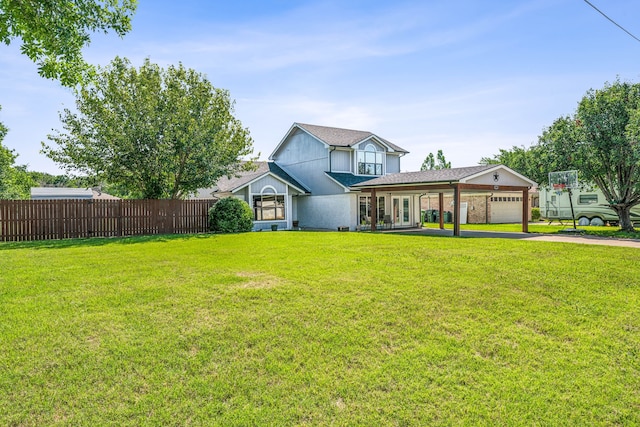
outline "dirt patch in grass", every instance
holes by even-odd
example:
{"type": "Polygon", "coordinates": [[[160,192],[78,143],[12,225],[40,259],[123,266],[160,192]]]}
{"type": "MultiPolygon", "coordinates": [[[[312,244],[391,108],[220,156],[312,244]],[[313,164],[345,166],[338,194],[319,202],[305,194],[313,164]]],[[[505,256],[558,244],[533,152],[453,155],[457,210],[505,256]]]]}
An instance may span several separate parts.
{"type": "Polygon", "coordinates": [[[280,278],[266,274],[253,272],[237,272],[236,276],[245,280],[238,284],[238,287],[244,289],[269,289],[277,287],[282,285],[285,282],[280,278]]]}

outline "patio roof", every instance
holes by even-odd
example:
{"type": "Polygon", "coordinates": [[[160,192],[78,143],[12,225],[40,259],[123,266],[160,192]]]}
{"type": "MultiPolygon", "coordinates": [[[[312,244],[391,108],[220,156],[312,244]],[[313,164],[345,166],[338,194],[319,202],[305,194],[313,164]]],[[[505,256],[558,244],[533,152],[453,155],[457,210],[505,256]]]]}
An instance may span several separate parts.
{"type": "MultiPolygon", "coordinates": [[[[440,209],[442,212],[442,194],[454,192],[454,235],[460,236],[460,196],[462,192],[522,192],[523,210],[523,232],[528,231],[528,215],[528,193],[530,188],[535,187],[536,183],[504,165],[486,165],[414,172],[407,172],[391,174],[353,184],[351,188],[371,194],[372,204],[372,230],[375,230],[375,223],[376,217],[375,206],[376,194],[383,192],[410,193],[419,194],[438,193],[440,198],[440,209]]],[[[441,224],[442,228],[442,213],[440,212],[441,224]]]]}
{"type": "MultiPolygon", "coordinates": [[[[404,172],[386,175],[353,185],[354,187],[367,188],[379,186],[417,184],[426,184],[449,183],[465,182],[467,179],[475,177],[484,172],[495,169],[499,166],[506,169],[503,165],[481,165],[468,167],[443,169],[412,172],[404,172]]],[[[531,181],[530,184],[536,184],[531,181]]]]}

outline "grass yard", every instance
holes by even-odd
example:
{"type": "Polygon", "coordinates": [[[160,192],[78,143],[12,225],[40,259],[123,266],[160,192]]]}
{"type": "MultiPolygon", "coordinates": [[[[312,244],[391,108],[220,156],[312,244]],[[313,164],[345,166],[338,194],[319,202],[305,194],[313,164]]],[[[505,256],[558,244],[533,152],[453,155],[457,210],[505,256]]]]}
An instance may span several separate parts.
{"type": "Polygon", "coordinates": [[[231,426],[266,425],[406,426],[441,425],[640,425],[640,251],[635,249],[560,243],[359,233],[265,232],[246,234],[140,238],[0,244],[0,425],[208,425],[231,426]]]}

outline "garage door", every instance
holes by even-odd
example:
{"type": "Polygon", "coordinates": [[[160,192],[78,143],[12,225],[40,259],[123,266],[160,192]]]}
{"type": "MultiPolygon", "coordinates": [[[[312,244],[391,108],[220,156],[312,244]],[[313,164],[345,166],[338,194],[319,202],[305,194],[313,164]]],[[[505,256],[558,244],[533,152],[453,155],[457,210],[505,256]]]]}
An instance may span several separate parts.
{"type": "Polygon", "coordinates": [[[522,220],[522,197],[510,196],[495,196],[491,198],[491,223],[520,223],[522,220]]]}

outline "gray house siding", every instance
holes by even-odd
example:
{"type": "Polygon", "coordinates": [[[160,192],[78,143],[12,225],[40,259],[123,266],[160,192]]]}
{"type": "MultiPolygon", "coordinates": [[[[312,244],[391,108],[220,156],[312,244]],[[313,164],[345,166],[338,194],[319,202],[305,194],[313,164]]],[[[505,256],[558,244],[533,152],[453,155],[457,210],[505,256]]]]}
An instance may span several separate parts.
{"type": "Polygon", "coordinates": [[[261,194],[262,190],[266,187],[272,187],[277,194],[286,194],[287,192],[286,184],[279,180],[271,176],[265,176],[250,185],[250,190],[252,194],[261,194]]]}
{"type": "Polygon", "coordinates": [[[400,171],[400,158],[398,155],[388,154],[386,156],[386,173],[388,174],[395,173],[399,173],[400,171]]]}
{"type": "Polygon", "coordinates": [[[331,172],[352,172],[352,160],[351,151],[337,150],[331,151],[331,172]]]}
{"type": "Polygon", "coordinates": [[[247,187],[244,188],[234,193],[233,192],[233,196],[242,200],[248,203],[249,204],[251,204],[247,187]]]}
{"type": "Polygon", "coordinates": [[[357,224],[357,194],[341,194],[337,195],[330,195],[307,197],[300,197],[298,200],[297,210],[301,228],[311,228],[335,230],[339,227],[344,226],[348,226],[351,231],[356,230],[357,224]]]}
{"type": "Polygon", "coordinates": [[[367,145],[371,144],[375,146],[377,151],[386,151],[385,147],[373,140],[369,138],[369,139],[366,140],[354,146],[355,151],[356,150],[364,150],[367,145]]]}
{"type": "Polygon", "coordinates": [[[315,195],[322,195],[339,193],[345,190],[328,178],[324,172],[328,170],[328,148],[322,143],[315,138],[300,130],[296,130],[291,136],[272,157],[275,162],[295,179],[299,181],[304,185],[315,195]]]}

